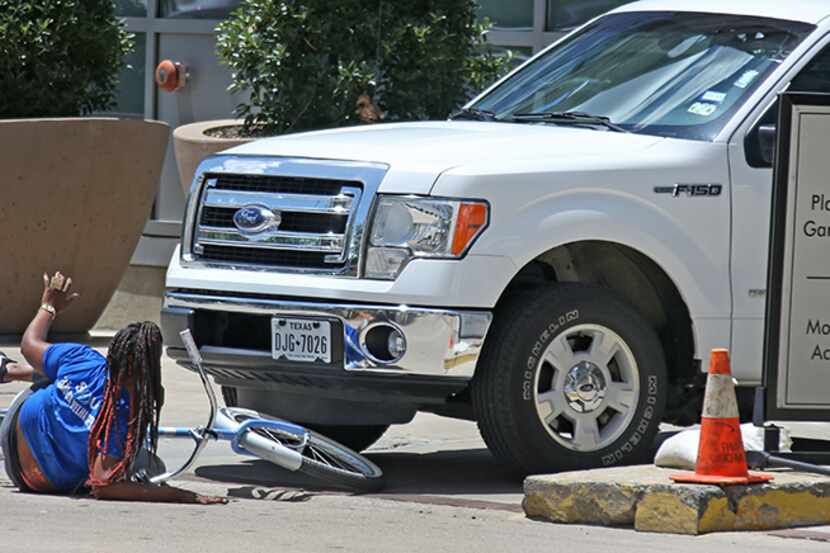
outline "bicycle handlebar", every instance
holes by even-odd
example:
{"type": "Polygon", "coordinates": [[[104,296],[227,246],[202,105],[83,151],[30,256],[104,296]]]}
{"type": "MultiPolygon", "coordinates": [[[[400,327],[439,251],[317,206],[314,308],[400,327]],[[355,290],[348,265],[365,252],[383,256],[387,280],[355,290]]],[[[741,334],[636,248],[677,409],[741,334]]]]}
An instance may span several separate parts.
{"type": "Polygon", "coordinates": [[[185,329],[180,332],[180,337],[186,349],[191,360],[194,364],[201,365],[203,361],[201,354],[189,329],[185,329]]]}

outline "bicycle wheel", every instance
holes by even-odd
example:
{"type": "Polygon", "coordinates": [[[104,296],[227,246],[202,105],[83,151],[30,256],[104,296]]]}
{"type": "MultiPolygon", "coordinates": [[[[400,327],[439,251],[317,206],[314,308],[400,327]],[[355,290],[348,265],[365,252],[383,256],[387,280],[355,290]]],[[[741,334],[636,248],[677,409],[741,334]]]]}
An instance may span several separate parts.
{"type": "MultiPolygon", "coordinates": [[[[302,463],[298,472],[337,487],[350,489],[362,492],[373,492],[382,488],[384,483],[382,470],[370,460],[335,441],[311,430],[306,429],[309,435],[308,442],[301,451],[302,463]]],[[[270,428],[252,428],[244,441],[245,448],[266,460],[271,460],[271,447],[274,443],[296,450],[299,444],[293,434],[270,428]]],[[[256,416],[236,409],[225,409],[225,413],[230,415],[239,425],[249,419],[260,418],[277,421],[282,419],[263,415],[256,416]]]]}

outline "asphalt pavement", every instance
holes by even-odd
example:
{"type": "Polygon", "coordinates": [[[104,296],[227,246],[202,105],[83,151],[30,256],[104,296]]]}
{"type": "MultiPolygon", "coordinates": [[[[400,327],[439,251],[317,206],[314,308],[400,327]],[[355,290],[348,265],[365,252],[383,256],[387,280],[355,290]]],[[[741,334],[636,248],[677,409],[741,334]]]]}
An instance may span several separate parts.
{"type": "MultiPolygon", "coordinates": [[[[627,529],[558,525],[526,519],[521,509],[521,484],[490,457],[473,423],[420,414],[409,424],[394,427],[367,453],[387,474],[387,489],[375,495],[355,495],[326,489],[269,464],[235,455],[226,444],[210,444],[195,467],[175,484],[202,493],[228,496],[232,502],[224,506],[205,506],[102,502],[90,499],[22,494],[14,490],[0,469],[0,551],[36,553],[45,552],[243,551],[248,552],[271,551],[311,552],[330,551],[381,552],[429,551],[524,552],[557,550],[564,546],[571,553],[604,551],[637,552],[659,550],[663,553],[698,551],[732,553],[737,549],[759,553],[789,551],[796,547],[805,553],[828,550],[828,542],[819,541],[830,534],[811,529],[775,535],[768,533],[727,533],[696,537],[643,534],[627,529]]],[[[202,425],[207,415],[207,403],[197,377],[165,359],[164,372],[167,402],[161,423],[166,426],[202,425]]],[[[173,440],[163,442],[160,454],[170,466],[182,461],[190,451],[187,441],[173,440]]],[[[0,407],[7,406],[22,384],[0,385],[0,407]]],[[[0,348],[12,356],[20,354],[13,346],[0,348]]]]}

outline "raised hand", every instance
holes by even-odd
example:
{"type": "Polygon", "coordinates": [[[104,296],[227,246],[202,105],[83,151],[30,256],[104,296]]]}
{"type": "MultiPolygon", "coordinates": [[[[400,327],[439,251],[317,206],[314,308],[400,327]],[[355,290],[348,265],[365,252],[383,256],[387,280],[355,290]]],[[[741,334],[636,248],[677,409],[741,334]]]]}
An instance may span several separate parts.
{"type": "Polygon", "coordinates": [[[44,288],[42,296],[42,304],[51,305],[54,309],[56,314],[61,312],[67,308],[80,294],[71,292],[72,279],[63,275],[62,273],[57,272],[51,277],[44,272],[43,278],[44,288]]]}

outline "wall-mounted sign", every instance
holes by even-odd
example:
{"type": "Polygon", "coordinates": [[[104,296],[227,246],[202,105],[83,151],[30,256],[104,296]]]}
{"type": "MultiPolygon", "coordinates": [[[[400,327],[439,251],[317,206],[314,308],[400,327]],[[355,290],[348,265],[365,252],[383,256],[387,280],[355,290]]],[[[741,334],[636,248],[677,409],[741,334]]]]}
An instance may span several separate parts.
{"type": "Polygon", "coordinates": [[[830,421],[830,94],[783,94],[781,100],[778,128],[778,146],[773,194],[764,373],[766,420],[830,421]]]}

